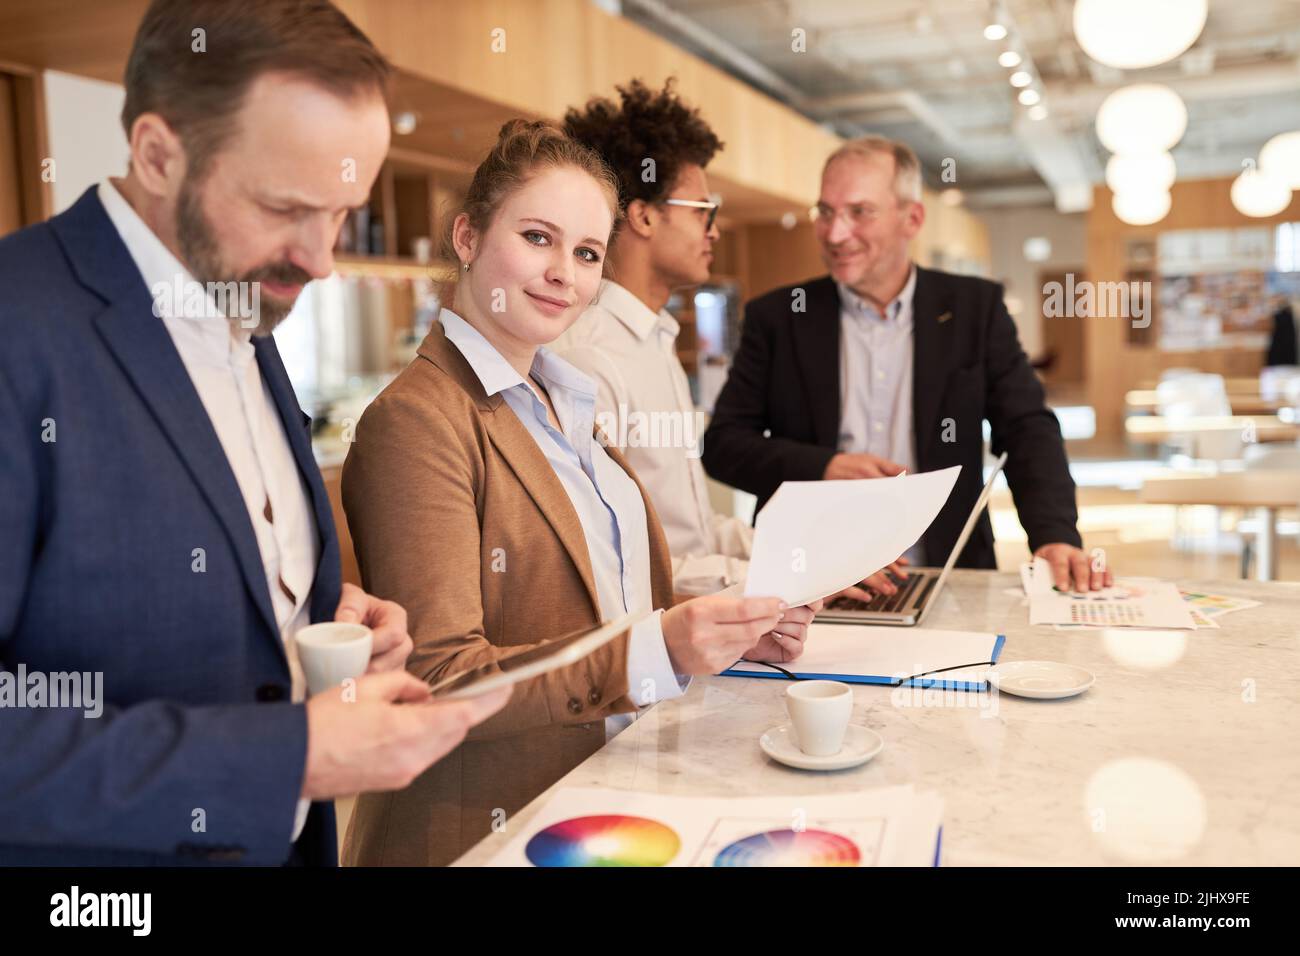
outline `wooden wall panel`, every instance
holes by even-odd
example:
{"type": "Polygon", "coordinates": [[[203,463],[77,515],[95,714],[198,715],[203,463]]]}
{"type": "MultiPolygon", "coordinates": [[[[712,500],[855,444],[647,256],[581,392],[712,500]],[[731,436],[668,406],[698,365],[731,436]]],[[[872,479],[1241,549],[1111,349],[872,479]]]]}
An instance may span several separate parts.
{"type": "Polygon", "coordinates": [[[51,155],[48,136],[46,106],[43,76],[39,74],[27,75],[14,76],[15,116],[18,138],[18,155],[24,223],[28,225],[44,221],[54,213],[53,186],[44,178],[43,162],[51,155]]]}
{"type": "Polygon", "coordinates": [[[682,95],[700,108],[726,146],[709,168],[724,193],[728,184],[755,191],[804,209],[813,201],[822,161],[841,141],[797,113],[628,20],[605,13],[586,0],[483,0],[471,4],[452,0],[339,0],[339,4],[402,70],[452,88],[468,91],[526,115],[558,117],[570,106],[581,104],[593,95],[613,95],[615,86],[637,76],[655,86],[676,75],[682,95]],[[505,45],[504,52],[493,52],[494,30],[505,45]]]}
{"type": "Polygon", "coordinates": [[[51,185],[42,178],[42,162],[49,154],[45,117],[44,86],[41,76],[24,72],[0,72],[0,236],[45,219],[52,213],[51,185]]]}
{"type": "Polygon", "coordinates": [[[19,154],[18,137],[14,105],[14,81],[12,76],[0,72],[0,237],[23,227],[23,204],[19,171],[19,154]]]}

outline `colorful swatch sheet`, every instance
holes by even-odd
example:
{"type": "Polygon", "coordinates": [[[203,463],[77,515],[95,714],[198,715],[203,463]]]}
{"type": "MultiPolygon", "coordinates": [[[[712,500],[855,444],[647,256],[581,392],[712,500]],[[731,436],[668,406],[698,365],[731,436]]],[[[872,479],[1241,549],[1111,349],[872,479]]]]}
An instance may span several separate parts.
{"type": "Polygon", "coordinates": [[[1261,602],[1247,599],[1207,593],[1179,588],[1183,599],[1187,602],[1196,610],[1210,618],[1216,618],[1235,611],[1261,606],[1261,602]]]}
{"type": "Polygon", "coordinates": [[[835,795],[772,797],[685,797],[601,788],[560,788],[546,800],[522,831],[512,835],[490,863],[495,866],[578,867],[675,866],[721,867],[934,865],[943,805],[937,794],[900,786],[835,795]]]}
{"type": "Polygon", "coordinates": [[[1091,627],[1122,627],[1196,629],[1197,623],[1190,607],[1174,584],[1153,579],[1118,579],[1113,586],[1090,592],[1058,591],[1053,587],[1050,569],[1042,558],[1035,558],[1032,564],[1021,566],[1022,582],[1030,602],[1029,621],[1030,625],[1057,625],[1091,627]]]}
{"type": "Polygon", "coordinates": [[[669,826],[654,820],[626,815],[593,815],[573,818],[554,824],[539,832],[528,842],[525,851],[530,863],[540,867],[633,867],[666,865],[676,856],[681,846],[680,838],[669,826]]]}
{"type": "MultiPolygon", "coordinates": [[[[1179,587],[1177,591],[1189,611],[1195,629],[1221,629],[1219,619],[1232,612],[1261,606],[1261,602],[1253,600],[1193,590],[1179,587]]],[[[1123,626],[1122,622],[1107,621],[1102,615],[1093,615],[1087,608],[1073,612],[1077,619],[1069,623],[1058,623],[1053,626],[1058,630],[1097,629],[1114,626],[1123,626]],[[1089,616],[1103,617],[1102,620],[1089,620],[1089,616]]],[[[1128,597],[1141,597],[1148,593],[1143,586],[1152,583],[1146,579],[1127,579],[1118,583],[1125,585],[1124,591],[1128,597]]],[[[1027,590],[1032,587],[1033,572],[1030,565],[1026,564],[1021,567],[1022,582],[1027,590]]],[[[1018,595],[1023,592],[1008,589],[1007,595],[1018,595]]],[[[1025,603],[1029,603],[1029,596],[1025,594],[1025,603]]]]}
{"type": "Polygon", "coordinates": [[[709,847],[703,852],[712,858],[713,867],[820,867],[863,866],[863,851],[859,844],[845,834],[819,829],[796,830],[786,828],[763,831],[742,837],[714,852],[709,847]]]}

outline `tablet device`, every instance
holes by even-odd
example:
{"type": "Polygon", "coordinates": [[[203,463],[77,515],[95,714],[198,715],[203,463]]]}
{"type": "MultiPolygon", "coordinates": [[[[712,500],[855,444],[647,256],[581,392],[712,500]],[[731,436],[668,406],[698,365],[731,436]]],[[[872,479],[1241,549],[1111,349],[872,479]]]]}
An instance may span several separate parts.
{"type": "Polygon", "coordinates": [[[629,614],[610,622],[538,645],[516,654],[451,675],[432,685],[433,696],[439,700],[470,698],[574,664],[650,615],[654,611],[638,614],[629,614]]]}

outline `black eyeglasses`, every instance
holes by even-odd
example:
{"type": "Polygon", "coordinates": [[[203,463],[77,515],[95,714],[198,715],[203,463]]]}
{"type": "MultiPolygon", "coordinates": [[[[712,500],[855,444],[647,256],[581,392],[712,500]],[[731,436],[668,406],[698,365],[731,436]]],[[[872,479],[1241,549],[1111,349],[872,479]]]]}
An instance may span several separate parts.
{"type": "Polygon", "coordinates": [[[714,224],[720,204],[709,201],[690,200],[684,199],[671,198],[663,200],[664,204],[703,209],[708,210],[706,225],[706,233],[711,230],[714,224]]]}

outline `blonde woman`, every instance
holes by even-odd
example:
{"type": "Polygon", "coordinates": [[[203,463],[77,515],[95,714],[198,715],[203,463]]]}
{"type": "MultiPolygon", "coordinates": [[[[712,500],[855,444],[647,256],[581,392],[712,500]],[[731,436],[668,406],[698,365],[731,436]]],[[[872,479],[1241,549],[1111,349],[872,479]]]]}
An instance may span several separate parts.
{"type": "Polygon", "coordinates": [[[452,310],[444,309],[418,355],[363,414],[343,473],[343,499],[367,589],[406,606],[414,645],[407,669],[430,682],[626,613],[664,608],[580,663],[518,686],[507,708],[472,731],[464,744],[402,792],[360,796],[345,844],[345,863],[429,865],[450,862],[491,831],[493,820],[517,810],[605,743],[607,718],[683,693],[691,675],[715,673],[742,657],[782,662],[798,656],[815,607],[788,608],[776,599],[706,596],[672,607],[670,553],[649,499],[618,453],[602,446],[594,428],[595,384],[544,348],[581,315],[595,294],[618,209],[615,181],[597,157],[549,124],[516,120],[503,127],[498,143],[477,171],[452,234],[462,271],[452,310]]]}

